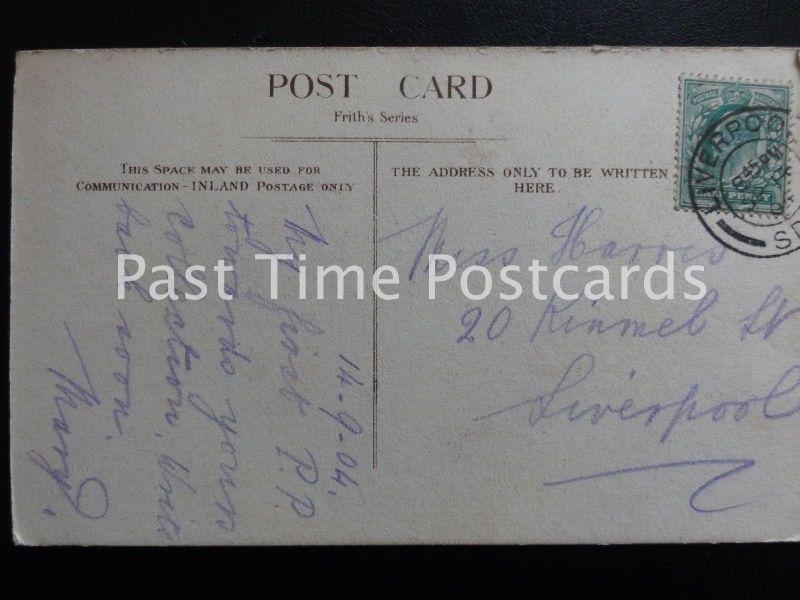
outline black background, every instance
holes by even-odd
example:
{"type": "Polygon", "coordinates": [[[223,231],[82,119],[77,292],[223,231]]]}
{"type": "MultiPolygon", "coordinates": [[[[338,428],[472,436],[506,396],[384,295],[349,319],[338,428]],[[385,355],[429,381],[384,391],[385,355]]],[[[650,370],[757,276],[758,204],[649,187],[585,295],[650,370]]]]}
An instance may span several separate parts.
{"type": "MultiPolygon", "coordinates": [[[[6,553],[4,586],[12,598],[27,598],[45,590],[60,597],[111,597],[119,595],[211,594],[228,597],[305,594],[347,597],[358,591],[379,597],[419,593],[458,596],[482,591],[496,597],[514,583],[517,594],[566,596],[573,592],[647,597],[664,593],[695,597],[800,597],[800,544],[594,547],[457,548],[155,549],[37,549],[13,547],[10,529],[10,489],[5,476],[6,553]]],[[[233,2],[120,2],[84,3],[62,0],[57,6],[39,2],[5,3],[2,18],[2,143],[9,157],[14,52],[18,49],[169,46],[550,45],[800,46],[800,1],[708,0],[697,2],[525,1],[397,2],[302,2],[298,0],[233,2]]],[[[10,158],[1,172],[8,201],[4,213],[7,225],[10,212],[10,158]]],[[[8,282],[8,253],[2,262],[2,281],[8,282]]],[[[8,418],[8,403],[3,403],[3,418],[8,418]]],[[[2,320],[3,334],[7,340],[7,321],[2,320]]]]}

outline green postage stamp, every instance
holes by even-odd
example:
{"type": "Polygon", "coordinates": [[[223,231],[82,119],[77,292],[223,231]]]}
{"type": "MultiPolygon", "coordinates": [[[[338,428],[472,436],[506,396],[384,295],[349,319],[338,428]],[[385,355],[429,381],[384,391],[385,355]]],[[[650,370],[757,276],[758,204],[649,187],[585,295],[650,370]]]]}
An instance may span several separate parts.
{"type": "Polygon", "coordinates": [[[758,83],[718,80],[683,76],[681,80],[681,101],[678,158],[678,172],[676,208],[698,211],[718,211],[781,216],[786,209],[790,95],[791,89],[788,84],[758,83]]]}

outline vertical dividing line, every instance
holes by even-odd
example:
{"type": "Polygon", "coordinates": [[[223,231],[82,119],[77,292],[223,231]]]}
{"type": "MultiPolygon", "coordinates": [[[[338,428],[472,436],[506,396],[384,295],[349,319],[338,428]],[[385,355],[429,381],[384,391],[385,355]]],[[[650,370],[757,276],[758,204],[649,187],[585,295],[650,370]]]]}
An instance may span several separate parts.
{"type": "MultiPolygon", "coordinates": [[[[372,463],[373,469],[377,468],[377,445],[378,423],[378,300],[377,295],[373,289],[373,309],[372,322],[373,326],[372,341],[372,362],[373,384],[372,407],[372,442],[373,458],[372,463]]],[[[377,271],[378,263],[378,144],[376,140],[373,144],[373,196],[372,200],[373,218],[372,246],[373,274],[377,271]]]]}

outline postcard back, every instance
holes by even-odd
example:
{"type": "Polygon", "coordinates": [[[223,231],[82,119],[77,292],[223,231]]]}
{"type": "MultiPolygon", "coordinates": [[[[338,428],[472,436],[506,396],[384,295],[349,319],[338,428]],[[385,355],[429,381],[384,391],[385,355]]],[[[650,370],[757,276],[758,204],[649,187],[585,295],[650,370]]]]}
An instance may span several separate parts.
{"type": "Polygon", "coordinates": [[[794,49],[477,48],[335,49],[283,49],[43,51],[18,54],[14,97],[11,340],[11,465],[15,540],[22,544],[185,544],[602,543],[797,540],[800,533],[800,204],[796,197],[798,56],[794,49]],[[339,265],[343,272],[320,280],[318,269],[339,265]],[[658,296],[674,275],[674,297],[658,296]]]}

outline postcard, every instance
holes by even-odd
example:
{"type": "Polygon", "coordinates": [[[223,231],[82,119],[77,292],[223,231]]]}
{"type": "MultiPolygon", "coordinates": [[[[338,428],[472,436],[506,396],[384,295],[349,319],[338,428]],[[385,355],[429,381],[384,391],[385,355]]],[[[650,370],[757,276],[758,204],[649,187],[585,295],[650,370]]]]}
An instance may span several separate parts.
{"type": "Polygon", "coordinates": [[[10,341],[11,483],[15,542],[27,545],[234,545],[616,543],[784,541],[800,539],[800,207],[797,195],[800,57],[792,48],[358,48],[53,50],[17,54],[13,124],[10,341]]]}

